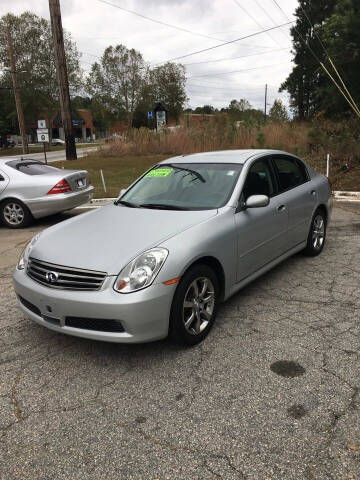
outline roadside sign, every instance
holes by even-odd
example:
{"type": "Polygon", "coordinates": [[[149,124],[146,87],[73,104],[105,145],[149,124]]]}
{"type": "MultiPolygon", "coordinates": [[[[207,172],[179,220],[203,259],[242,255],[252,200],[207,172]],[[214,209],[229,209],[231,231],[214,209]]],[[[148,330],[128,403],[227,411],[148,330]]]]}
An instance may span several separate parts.
{"type": "Polygon", "coordinates": [[[46,120],[38,120],[38,129],[42,129],[46,128],[46,120]]]}
{"type": "Polygon", "coordinates": [[[37,136],[38,142],[49,142],[49,133],[47,128],[40,128],[38,129],[37,130],[37,136]]]}
{"type": "Polygon", "coordinates": [[[148,110],[147,115],[148,120],[152,120],[154,118],[153,113],[153,111],[149,111],[148,110]]]}
{"type": "Polygon", "coordinates": [[[164,111],[156,111],[156,117],[157,131],[160,131],[165,125],[166,127],[166,112],[164,111]]]}

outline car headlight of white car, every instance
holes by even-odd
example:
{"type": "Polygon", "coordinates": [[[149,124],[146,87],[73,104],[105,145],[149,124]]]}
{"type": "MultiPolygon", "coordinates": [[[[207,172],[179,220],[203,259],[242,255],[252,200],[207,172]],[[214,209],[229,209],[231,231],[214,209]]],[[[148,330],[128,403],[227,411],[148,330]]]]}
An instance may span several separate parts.
{"type": "Polygon", "coordinates": [[[147,287],[151,285],[162,267],[169,253],[167,249],[163,248],[153,248],[143,253],[130,262],[120,273],[115,281],[114,288],[117,292],[124,293],[130,293],[147,287]]]}
{"type": "Polygon", "coordinates": [[[26,268],[31,251],[38,240],[41,234],[42,233],[38,233],[38,234],[34,236],[26,246],[22,252],[19,259],[17,266],[17,270],[22,270],[26,268]]]}

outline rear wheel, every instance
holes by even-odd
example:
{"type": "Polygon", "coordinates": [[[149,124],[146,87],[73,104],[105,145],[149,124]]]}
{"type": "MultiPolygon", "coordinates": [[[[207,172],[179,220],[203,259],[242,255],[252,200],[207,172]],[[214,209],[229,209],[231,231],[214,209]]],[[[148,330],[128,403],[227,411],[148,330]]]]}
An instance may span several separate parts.
{"type": "Polygon", "coordinates": [[[309,256],[315,256],[320,254],[323,249],[325,244],[326,234],[326,215],[322,209],[317,209],[313,216],[308,236],[306,248],[304,249],[304,253],[309,256]]]}
{"type": "Polygon", "coordinates": [[[206,265],[196,265],[187,272],[180,281],[174,296],[171,311],[169,332],[172,339],[179,343],[190,345],[194,345],[202,341],[208,334],[214,322],[216,317],[219,293],[219,285],[218,280],[213,270],[206,265]]]}
{"type": "Polygon", "coordinates": [[[14,199],[8,199],[0,204],[0,213],[3,224],[10,228],[23,228],[30,224],[32,220],[32,216],[29,210],[21,201],[14,199]]]}

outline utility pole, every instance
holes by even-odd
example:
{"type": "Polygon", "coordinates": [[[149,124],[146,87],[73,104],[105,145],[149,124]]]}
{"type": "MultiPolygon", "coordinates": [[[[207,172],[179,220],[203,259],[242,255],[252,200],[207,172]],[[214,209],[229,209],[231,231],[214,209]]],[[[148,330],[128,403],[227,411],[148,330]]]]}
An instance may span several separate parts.
{"type": "Polygon", "coordinates": [[[71,111],[70,97],[64,46],[63,33],[59,0],[49,0],[49,4],[53,42],[56,64],[58,82],[62,121],[64,129],[66,146],[66,160],[76,160],[77,158],[74,134],[73,129],[71,111]]]}
{"type": "Polygon", "coordinates": [[[23,154],[28,154],[29,152],[28,144],[27,140],[25,124],[24,116],[20,92],[17,81],[16,65],[14,51],[11,34],[9,25],[6,28],[6,33],[8,48],[10,64],[10,70],[12,78],[16,107],[17,113],[20,132],[22,138],[22,142],[23,154]]]}
{"type": "Polygon", "coordinates": [[[264,110],[265,122],[267,118],[267,83],[265,86],[265,101],[264,110]]]}

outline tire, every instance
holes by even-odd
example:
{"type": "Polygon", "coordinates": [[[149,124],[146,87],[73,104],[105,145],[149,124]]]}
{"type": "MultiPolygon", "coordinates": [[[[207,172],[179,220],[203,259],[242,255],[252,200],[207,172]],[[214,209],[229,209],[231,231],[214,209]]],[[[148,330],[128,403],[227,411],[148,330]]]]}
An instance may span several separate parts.
{"type": "Polygon", "coordinates": [[[175,292],[172,304],[170,316],[169,333],[170,338],[176,342],[185,345],[195,345],[202,341],[208,334],[215,322],[219,300],[219,282],[217,277],[213,270],[207,265],[196,265],[186,272],[182,278],[175,292]],[[196,295],[196,284],[197,286],[198,294],[196,295]]]}
{"type": "Polygon", "coordinates": [[[327,226],[326,217],[325,213],[323,209],[317,209],[314,214],[311,223],[310,229],[307,240],[307,244],[304,250],[304,254],[308,256],[315,256],[319,255],[322,251],[324,247],[326,238],[326,230],[327,226]]]}
{"type": "Polygon", "coordinates": [[[9,228],[18,229],[23,228],[27,226],[32,222],[33,218],[29,210],[20,200],[14,199],[7,199],[0,204],[0,217],[3,224],[9,228]]]}

